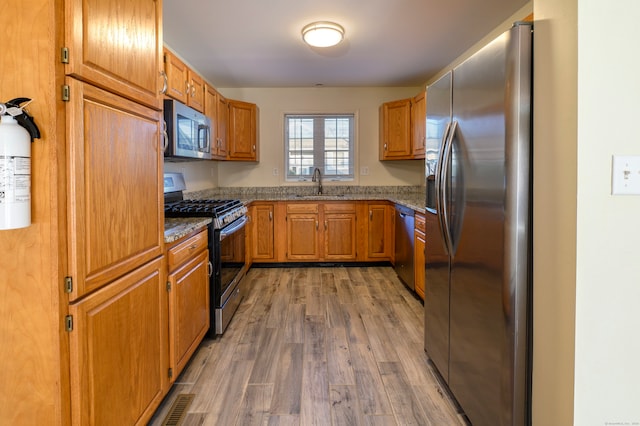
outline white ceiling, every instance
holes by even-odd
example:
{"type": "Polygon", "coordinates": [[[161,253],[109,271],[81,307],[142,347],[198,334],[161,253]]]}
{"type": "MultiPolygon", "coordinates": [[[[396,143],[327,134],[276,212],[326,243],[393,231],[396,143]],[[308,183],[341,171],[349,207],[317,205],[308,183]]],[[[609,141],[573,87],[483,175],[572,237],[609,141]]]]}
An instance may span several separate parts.
{"type": "Polygon", "coordinates": [[[526,0],[235,0],[164,0],[163,9],[165,43],[216,87],[308,87],[317,85],[345,87],[350,86],[415,86],[423,83],[526,4],[526,0]],[[301,30],[304,25],[317,20],[335,21],[345,28],[345,40],[338,46],[322,49],[309,47],[302,42],[301,30]]]}

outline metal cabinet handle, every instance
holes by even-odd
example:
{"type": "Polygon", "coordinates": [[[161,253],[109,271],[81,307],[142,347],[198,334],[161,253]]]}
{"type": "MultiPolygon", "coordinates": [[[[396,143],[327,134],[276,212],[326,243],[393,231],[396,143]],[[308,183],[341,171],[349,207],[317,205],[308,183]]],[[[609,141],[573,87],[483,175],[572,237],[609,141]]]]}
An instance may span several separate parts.
{"type": "Polygon", "coordinates": [[[372,210],[370,210],[369,213],[369,220],[372,221],[373,217],[372,210]]]}
{"type": "Polygon", "coordinates": [[[273,214],[270,210],[269,212],[269,220],[272,221],[273,219],[273,214]]]}
{"type": "Polygon", "coordinates": [[[192,97],[195,97],[196,93],[195,86],[192,82],[191,87],[191,91],[192,97]]]}
{"type": "Polygon", "coordinates": [[[193,250],[197,248],[197,244],[193,243],[195,244],[193,244],[188,248],[191,250],[193,250]]]}
{"type": "Polygon", "coordinates": [[[208,262],[208,276],[211,277],[213,272],[213,266],[211,262],[208,262]]]}
{"type": "Polygon", "coordinates": [[[160,92],[160,94],[166,94],[168,89],[168,77],[165,71],[161,69],[160,74],[163,78],[163,86],[160,92]]]}
{"type": "Polygon", "coordinates": [[[387,148],[387,143],[385,143],[384,145],[384,149],[386,152],[387,148]]]}
{"type": "Polygon", "coordinates": [[[162,147],[163,152],[166,152],[167,149],[169,144],[169,138],[167,130],[167,126],[166,121],[163,120],[163,132],[162,130],[163,136],[163,149],[162,147]]]}
{"type": "Polygon", "coordinates": [[[185,91],[187,95],[190,93],[190,85],[189,81],[185,81],[185,91]]]}
{"type": "Polygon", "coordinates": [[[319,228],[319,224],[317,220],[315,221],[316,229],[317,231],[319,228]]]}
{"type": "Polygon", "coordinates": [[[325,219],[324,225],[325,231],[328,229],[328,223],[325,219]]]}
{"type": "Polygon", "coordinates": [[[253,148],[254,153],[256,150],[256,146],[254,143],[253,148]]]}

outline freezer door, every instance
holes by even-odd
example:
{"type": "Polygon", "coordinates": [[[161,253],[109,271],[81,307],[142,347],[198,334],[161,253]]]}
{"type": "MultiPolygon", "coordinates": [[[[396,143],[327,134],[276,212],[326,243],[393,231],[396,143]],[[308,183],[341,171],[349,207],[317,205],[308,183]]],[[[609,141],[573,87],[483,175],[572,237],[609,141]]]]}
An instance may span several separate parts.
{"type": "Polygon", "coordinates": [[[524,270],[527,262],[527,204],[518,206],[514,196],[529,200],[529,132],[520,136],[514,128],[528,128],[530,108],[530,78],[531,32],[529,27],[523,30],[516,27],[496,39],[453,71],[453,120],[458,124],[453,144],[453,161],[457,163],[462,177],[453,189],[452,210],[459,215],[459,233],[456,237],[457,247],[451,266],[450,299],[450,344],[449,387],[474,425],[526,425],[524,414],[524,360],[527,335],[520,327],[526,322],[526,297],[527,279],[521,280],[521,271],[513,264],[518,256],[524,255],[524,270]]]}
{"type": "Polygon", "coordinates": [[[446,198],[446,194],[436,188],[436,182],[441,185],[440,178],[436,179],[436,174],[444,168],[439,162],[443,155],[444,142],[450,127],[451,113],[451,73],[448,73],[427,88],[427,131],[426,154],[427,203],[425,215],[426,226],[425,239],[425,329],[424,344],[425,350],[445,381],[448,381],[449,367],[449,278],[450,260],[442,223],[442,198],[446,198]]]}

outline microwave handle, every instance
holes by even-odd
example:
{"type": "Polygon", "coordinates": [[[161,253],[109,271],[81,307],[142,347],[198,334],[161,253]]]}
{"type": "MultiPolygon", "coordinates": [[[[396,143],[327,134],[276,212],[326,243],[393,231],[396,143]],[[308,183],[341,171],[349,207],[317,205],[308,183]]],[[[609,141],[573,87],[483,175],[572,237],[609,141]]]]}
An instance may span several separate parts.
{"type": "Polygon", "coordinates": [[[206,125],[199,125],[198,128],[198,144],[201,151],[205,152],[209,152],[210,150],[210,127],[206,125]],[[202,143],[203,139],[202,135],[204,132],[204,144],[202,143]]]}

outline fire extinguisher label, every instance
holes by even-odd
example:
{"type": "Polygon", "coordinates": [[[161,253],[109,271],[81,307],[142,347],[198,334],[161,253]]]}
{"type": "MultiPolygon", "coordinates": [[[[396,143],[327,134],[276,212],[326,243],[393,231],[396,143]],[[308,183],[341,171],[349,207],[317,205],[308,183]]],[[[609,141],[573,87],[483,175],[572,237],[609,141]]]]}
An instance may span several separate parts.
{"type": "Polygon", "coordinates": [[[0,156],[0,203],[15,203],[30,202],[30,171],[31,165],[29,157],[11,156],[0,156]]]}

